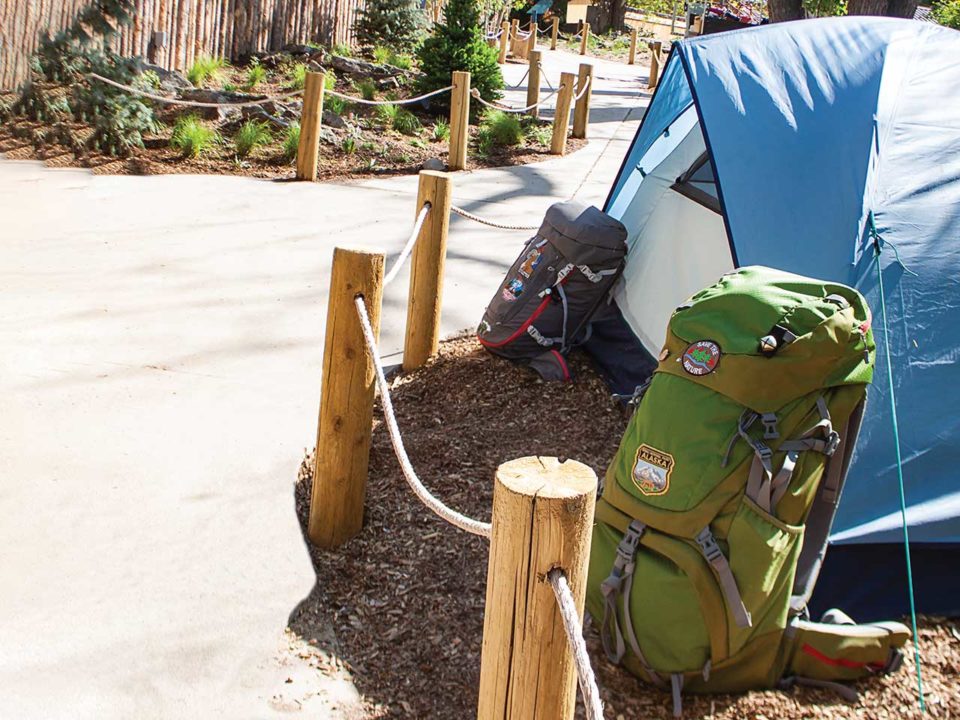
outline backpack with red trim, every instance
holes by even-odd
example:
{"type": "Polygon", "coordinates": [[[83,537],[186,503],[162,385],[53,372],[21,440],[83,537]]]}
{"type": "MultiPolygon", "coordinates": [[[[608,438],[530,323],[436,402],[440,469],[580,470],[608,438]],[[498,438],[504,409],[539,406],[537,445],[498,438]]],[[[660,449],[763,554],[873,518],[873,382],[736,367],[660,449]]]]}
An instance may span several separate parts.
{"type": "Polygon", "coordinates": [[[487,308],[477,331],[479,342],[491,352],[512,361],[528,364],[547,380],[568,380],[569,374],[565,357],[570,348],[589,338],[591,317],[606,299],[612,286],[622,271],[625,261],[627,232],[623,224],[595,208],[576,201],[568,201],[550,206],[538,232],[527,243],[487,308]]]}

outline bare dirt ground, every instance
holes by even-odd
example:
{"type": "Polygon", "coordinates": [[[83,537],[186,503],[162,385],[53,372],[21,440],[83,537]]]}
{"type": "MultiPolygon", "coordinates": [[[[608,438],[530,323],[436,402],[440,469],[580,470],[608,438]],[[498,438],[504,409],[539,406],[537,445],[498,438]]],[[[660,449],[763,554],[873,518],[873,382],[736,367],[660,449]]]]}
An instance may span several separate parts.
{"type": "MultiPolygon", "coordinates": [[[[292,632],[338,656],[367,702],[367,718],[404,717],[458,720],[475,716],[488,553],[486,540],[465,534],[431,515],[408,490],[395,458],[378,407],[373,435],[365,527],[360,535],[336,551],[310,550],[319,580],[314,592],[296,611],[291,621],[292,632]],[[322,628],[333,624],[337,641],[322,637],[322,628]]],[[[542,383],[532,372],[488,355],[471,336],[442,343],[439,357],[424,369],[394,378],[392,394],[408,451],[423,481],[449,505],[475,518],[489,519],[494,471],[501,462],[527,455],[552,455],[580,460],[602,473],[616,449],[628,419],[583,355],[571,357],[575,383],[542,383]]],[[[806,688],[684,698],[684,717],[690,720],[797,720],[809,718],[917,718],[915,677],[909,655],[898,674],[858,682],[859,702],[851,706],[829,691],[806,688]]],[[[955,621],[924,617],[920,627],[928,717],[960,718],[960,629],[955,621]]],[[[595,628],[588,623],[586,635],[605,706],[606,719],[672,718],[670,697],[641,683],[605,660],[595,628]]],[[[306,521],[312,477],[311,453],[303,464],[296,488],[297,507],[302,526],[306,521]]]]}

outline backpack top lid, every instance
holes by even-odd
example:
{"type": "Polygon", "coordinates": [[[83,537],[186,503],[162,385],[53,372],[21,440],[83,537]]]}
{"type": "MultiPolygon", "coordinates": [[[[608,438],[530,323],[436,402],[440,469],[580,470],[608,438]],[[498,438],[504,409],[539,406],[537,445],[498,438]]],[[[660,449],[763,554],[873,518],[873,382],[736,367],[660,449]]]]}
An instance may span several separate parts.
{"type": "Polygon", "coordinates": [[[870,311],[863,296],[853,288],[754,265],[726,274],[716,283],[694,295],[672,315],[657,371],[677,375],[704,385],[757,412],[771,412],[800,397],[821,388],[871,382],[874,349],[870,311]]]}
{"type": "Polygon", "coordinates": [[[625,256],[627,251],[626,245],[627,231],[623,224],[595,207],[579,201],[567,201],[554,204],[548,208],[543,222],[537,234],[550,241],[563,256],[576,265],[608,264],[625,256]]]}

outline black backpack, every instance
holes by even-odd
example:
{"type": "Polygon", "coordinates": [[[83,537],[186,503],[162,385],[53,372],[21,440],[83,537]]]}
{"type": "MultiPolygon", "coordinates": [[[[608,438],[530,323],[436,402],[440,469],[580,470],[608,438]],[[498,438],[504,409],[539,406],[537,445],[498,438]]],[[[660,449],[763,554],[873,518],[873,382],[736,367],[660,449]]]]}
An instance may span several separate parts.
{"type": "Polygon", "coordinates": [[[477,331],[479,341],[488,351],[513,361],[529,364],[545,379],[567,380],[571,377],[564,357],[570,348],[585,341],[589,336],[589,321],[621,273],[625,262],[627,232],[623,224],[595,208],[576,201],[553,204],[549,209],[537,234],[528,241],[487,308],[477,331]]]}

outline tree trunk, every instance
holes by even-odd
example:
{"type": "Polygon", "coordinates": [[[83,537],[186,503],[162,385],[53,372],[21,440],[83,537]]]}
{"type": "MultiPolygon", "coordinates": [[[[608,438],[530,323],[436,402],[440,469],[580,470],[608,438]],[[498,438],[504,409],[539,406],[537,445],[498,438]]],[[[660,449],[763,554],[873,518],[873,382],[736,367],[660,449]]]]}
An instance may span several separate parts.
{"type": "Polygon", "coordinates": [[[771,22],[779,22],[802,19],[805,17],[804,11],[802,5],[802,0],[768,0],[768,7],[769,17],[771,22]]]}
{"type": "Polygon", "coordinates": [[[852,16],[856,15],[881,16],[886,15],[889,0],[849,0],[847,10],[847,14],[852,16]]]}
{"type": "Polygon", "coordinates": [[[910,19],[914,17],[918,3],[916,0],[890,0],[886,15],[893,17],[897,17],[910,19]]]}

